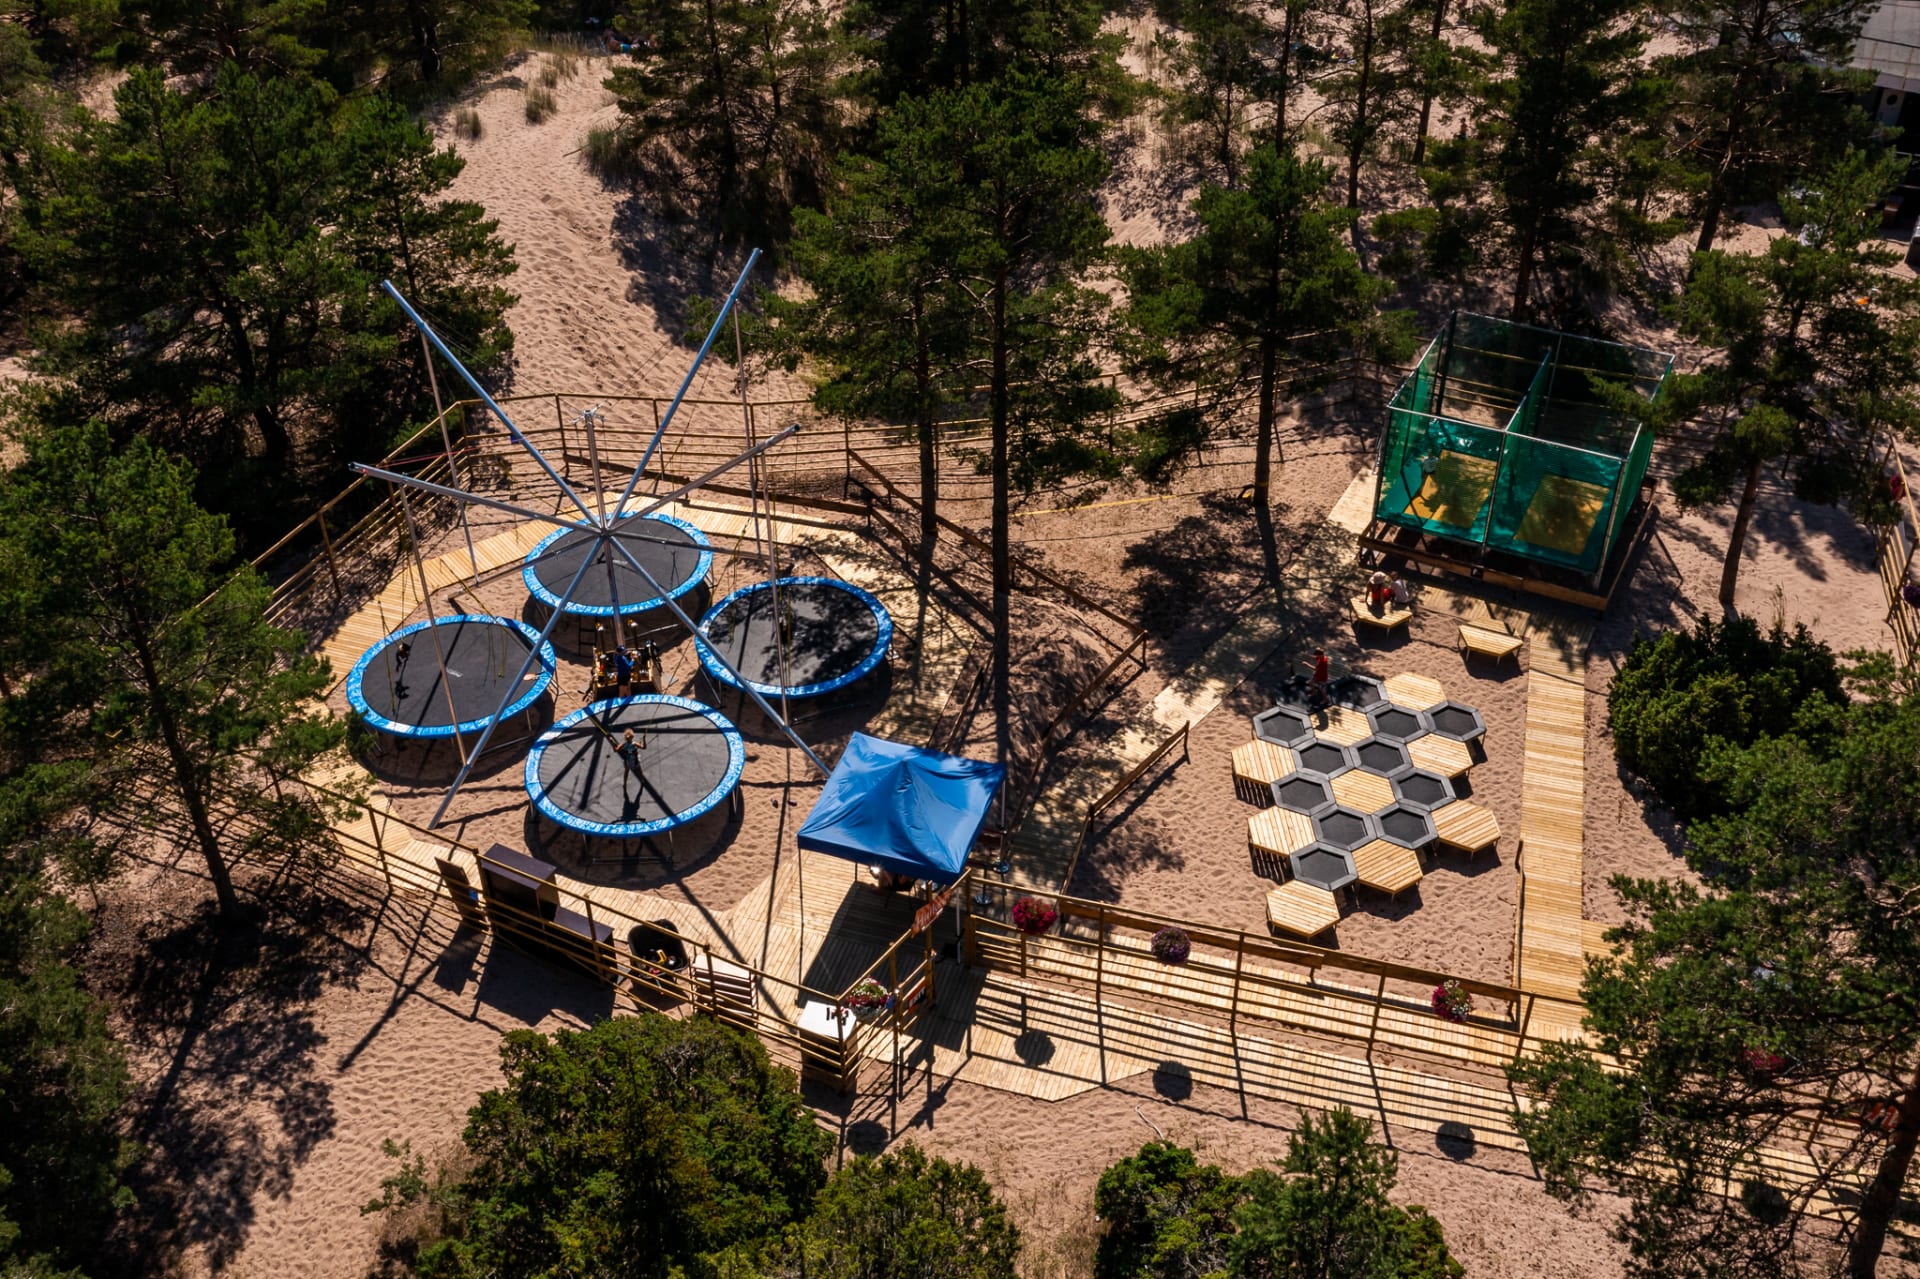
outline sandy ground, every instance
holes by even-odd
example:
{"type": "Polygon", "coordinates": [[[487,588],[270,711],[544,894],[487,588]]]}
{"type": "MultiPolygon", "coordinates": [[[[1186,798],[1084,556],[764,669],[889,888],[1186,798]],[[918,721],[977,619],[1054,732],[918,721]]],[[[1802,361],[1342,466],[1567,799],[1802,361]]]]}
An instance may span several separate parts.
{"type": "MultiPolygon", "coordinates": [[[[156,1156],[157,1205],[190,1249],[187,1272],[350,1278],[373,1264],[378,1225],[356,1214],[387,1168],[382,1139],[447,1149],[478,1091],[498,1081],[498,1035],[512,1027],[576,1025],[607,1012],[606,996],[568,974],[454,934],[444,923],[361,902],[346,918],[321,920],[331,964],[290,987],[205,1008],[181,995],[121,989],[156,1156]]],[[[690,358],[678,336],[687,292],[723,290],[662,251],[640,200],[602,187],[571,153],[587,127],[611,117],[597,61],[559,88],[560,113],[537,127],[523,120],[521,66],[474,97],[484,136],[458,145],[469,162],[454,193],[484,202],[517,248],[517,389],[670,393],[690,358]]],[[[813,1098],[856,1150],[907,1137],[986,1166],[1028,1233],[1031,1274],[1086,1275],[1092,1185],[1102,1167],[1160,1128],[1235,1169],[1278,1155],[1291,1115],[1202,1090],[1172,1101],[1143,1081],[1052,1105],[965,1085],[938,1085],[896,1107],[872,1098],[813,1098]]],[[[1146,697],[1222,633],[1260,587],[1260,549],[1243,502],[1246,450],[1227,447],[1168,492],[1113,489],[1092,509],[1057,511],[1029,502],[1016,534],[1026,549],[1153,631],[1150,664],[1123,697],[1146,697]]],[[[1524,679],[1461,666],[1446,620],[1432,612],[1397,646],[1364,645],[1329,621],[1331,595],[1299,642],[1322,639],[1360,670],[1426,672],[1485,714],[1492,731],[1472,786],[1508,831],[1497,858],[1443,860],[1399,905],[1370,896],[1338,929],[1342,949],[1503,980],[1511,939],[1524,679]]],[[[1142,792],[1101,831],[1076,890],[1160,911],[1258,928],[1261,884],[1247,865],[1244,806],[1234,798],[1226,759],[1270,694],[1277,666],[1256,669],[1194,733],[1191,758],[1142,792]]],[[[1587,911],[1609,919],[1606,873],[1674,873],[1669,831],[1626,792],[1609,761],[1601,696],[1635,626],[1660,628],[1712,607],[1725,512],[1664,518],[1630,586],[1596,637],[1590,670],[1587,911]]],[[[1574,1220],[1545,1197],[1523,1162],[1480,1153],[1467,1160],[1409,1138],[1397,1197],[1429,1206],[1474,1276],[1616,1275],[1622,1260],[1601,1223],[1574,1220]]],[[[1862,535],[1846,519],[1768,494],[1740,589],[1742,607],[1770,616],[1777,587],[1785,610],[1840,646],[1877,643],[1879,605],[1862,535]]],[[[722,907],[764,875],[770,850],[812,798],[809,786],[787,787],[785,751],[755,747],[745,815],[724,856],[682,866],[682,891],[722,907]]],[[[1290,562],[1368,454],[1375,423],[1355,419],[1348,428],[1292,428],[1277,489],[1280,557],[1290,562]]],[[[515,768],[482,778],[462,832],[468,840],[527,835],[515,768]]],[[[139,929],[142,945],[162,936],[190,955],[197,928],[190,906],[160,905],[139,929]]],[[[1110,204],[1125,240],[1149,241],[1152,191],[1117,189],[1110,204]]],[[[714,365],[696,383],[696,394],[726,398],[731,377],[714,365]]],[[[396,785],[404,812],[417,813],[431,787],[396,785]]],[[[1151,181],[1123,168],[1119,183],[1151,181]]]]}

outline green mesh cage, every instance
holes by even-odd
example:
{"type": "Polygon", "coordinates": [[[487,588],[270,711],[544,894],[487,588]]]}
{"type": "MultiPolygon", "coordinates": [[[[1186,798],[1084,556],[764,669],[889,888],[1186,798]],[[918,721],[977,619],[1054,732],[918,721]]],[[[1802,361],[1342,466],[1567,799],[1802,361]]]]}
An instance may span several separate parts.
{"type": "Polygon", "coordinates": [[[1383,521],[1593,575],[1601,570],[1626,523],[1650,463],[1652,442],[1631,401],[1656,399],[1672,360],[1663,354],[1457,311],[1394,393],[1383,432],[1376,514],[1383,521]]]}

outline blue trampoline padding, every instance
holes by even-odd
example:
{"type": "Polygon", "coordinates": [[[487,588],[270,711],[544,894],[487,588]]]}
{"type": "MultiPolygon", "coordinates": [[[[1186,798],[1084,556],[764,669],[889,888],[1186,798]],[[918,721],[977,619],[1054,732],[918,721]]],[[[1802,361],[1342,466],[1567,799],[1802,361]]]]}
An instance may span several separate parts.
{"type": "Polygon", "coordinates": [[[797,835],[799,847],[945,885],[960,877],[1006,773],[1003,765],[925,750],[855,732],[797,835]]]}
{"type": "Polygon", "coordinates": [[[713,605],[702,619],[695,636],[697,653],[705,671],[718,682],[732,688],[748,687],[763,696],[804,698],[829,693],[850,685],[875,669],[888,656],[893,630],[890,614],[882,602],[870,592],[839,579],[820,576],[791,576],[778,579],[775,583],[761,582],[736,590],[713,605]],[[853,666],[828,678],[789,687],[750,678],[738,679],[715,657],[707,639],[711,628],[731,608],[753,608],[756,594],[770,591],[776,583],[783,592],[793,588],[837,591],[863,604],[872,617],[876,633],[871,646],[853,666]]]}
{"type": "Polygon", "coordinates": [[[743,738],[733,724],[717,710],[687,698],[663,694],[647,694],[592,703],[564,717],[541,736],[527,758],[524,773],[525,785],[538,810],[557,825],[592,836],[634,838],[659,834],[697,819],[724,801],[740,782],[746,758],[743,738]],[[541,781],[541,766],[548,749],[589,716],[605,716],[626,707],[650,704],[671,706],[703,717],[711,722],[726,746],[728,763],[719,781],[696,804],[654,820],[626,822],[597,822],[567,810],[556,803],[541,781]]]}
{"type": "MultiPolygon", "coordinates": [[[[372,729],[398,736],[437,738],[481,732],[491,721],[512,717],[529,707],[550,685],[556,672],[556,653],[551,643],[541,643],[539,632],[519,620],[480,615],[458,614],[416,622],[394,631],[365,651],[348,674],[346,692],[350,708],[372,729]],[[492,708],[499,705],[497,692],[487,702],[487,714],[457,722],[419,725],[393,720],[374,710],[365,692],[366,677],[373,662],[392,645],[426,630],[429,626],[458,627],[469,624],[498,626],[512,629],[530,649],[539,646],[539,656],[533,668],[535,675],[521,695],[495,714],[492,708]]],[[[439,675],[436,656],[421,652],[422,672],[433,681],[422,708],[434,714],[446,703],[438,689],[439,675]]],[[[516,671],[523,656],[516,653],[509,663],[516,671]]],[[[462,689],[462,701],[469,690],[462,689]]]]}
{"type": "MultiPolygon", "coordinates": [[[[696,525],[665,514],[653,513],[642,516],[617,516],[616,525],[641,521],[655,521],[685,532],[699,552],[695,567],[677,583],[661,582],[667,587],[666,598],[675,600],[696,588],[707,579],[714,557],[709,539],[696,525]]],[[[583,532],[592,533],[593,526],[582,522],[571,528],[557,529],[532,547],[525,559],[522,578],[531,596],[553,610],[562,607],[558,591],[544,580],[541,571],[546,555],[560,539],[583,532]]],[[[616,611],[613,604],[583,601],[578,587],[574,598],[565,605],[568,613],[584,616],[612,617],[616,611]]],[[[660,606],[661,596],[620,603],[619,611],[623,616],[660,606]]],[[[591,569],[582,580],[581,587],[594,594],[605,592],[604,574],[591,569]]],[[[623,577],[633,573],[630,565],[616,557],[615,567],[623,577]]],[[[645,561],[653,544],[643,543],[634,556],[645,561]]],[[[648,566],[658,580],[662,575],[662,566],[657,563],[648,566]]],[[[557,581],[562,589],[570,571],[557,581]]]]}

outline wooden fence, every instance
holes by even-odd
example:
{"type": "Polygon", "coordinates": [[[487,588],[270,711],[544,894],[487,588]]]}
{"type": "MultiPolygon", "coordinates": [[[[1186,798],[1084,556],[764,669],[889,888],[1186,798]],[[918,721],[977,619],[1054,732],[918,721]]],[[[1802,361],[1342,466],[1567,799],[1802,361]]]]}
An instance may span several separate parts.
{"type": "Polygon", "coordinates": [[[1889,491],[1887,496],[1893,512],[1890,521],[1875,528],[1875,563],[1887,605],[1886,621],[1894,637],[1896,658],[1903,666],[1913,666],[1920,657],[1920,610],[1908,603],[1901,592],[1912,576],[1915,553],[1920,547],[1920,513],[1906,468],[1893,439],[1888,440],[1882,472],[1888,477],[1889,491]]]}

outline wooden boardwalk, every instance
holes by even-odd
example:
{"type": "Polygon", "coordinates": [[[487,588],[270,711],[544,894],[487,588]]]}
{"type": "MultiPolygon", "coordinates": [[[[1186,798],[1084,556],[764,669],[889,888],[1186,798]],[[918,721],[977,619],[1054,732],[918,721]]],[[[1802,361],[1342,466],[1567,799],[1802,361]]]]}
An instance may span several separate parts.
{"type": "Polygon", "coordinates": [[[1577,1002],[1584,970],[1583,857],[1586,643],[1592,628],[1558,629],[1536,624],[1530,637],[1520,848],[1522,906],[1516,947],[1515,984],[1524,991],[1577,1002]]]}

